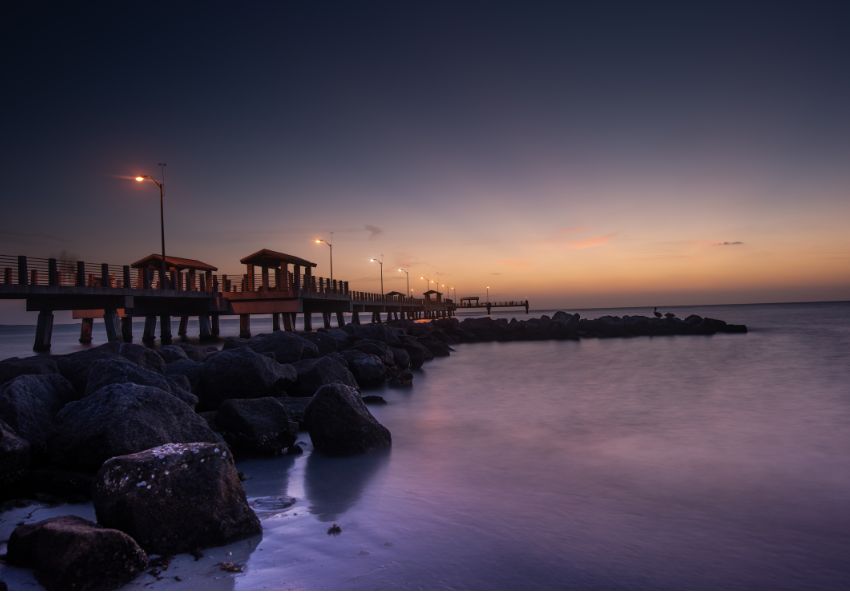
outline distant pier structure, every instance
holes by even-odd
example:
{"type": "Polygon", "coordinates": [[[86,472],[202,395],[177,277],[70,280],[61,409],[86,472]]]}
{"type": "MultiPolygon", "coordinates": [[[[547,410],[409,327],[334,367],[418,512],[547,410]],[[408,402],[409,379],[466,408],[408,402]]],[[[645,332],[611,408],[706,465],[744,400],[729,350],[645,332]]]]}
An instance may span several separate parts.
{"type": "Polygon", "coordinates": [[[259,314],[272,316],[273,329],[295,330],[296,314],[304,314],[304,330],[312,329],[312,314],[321,313],[324,327],[329,328],[334,320],[339,327],[345,325],[347,312],[352,323],[360,324],[360,313],[371,314],[371,321],[448,317],[455,315],[457,305],[431,289],[422,299],[395,292],[380,294],[351,290],[347,281],[317,277],[312,274],[317,263],[278,251],[262,249],[241,259],[246,273],[238,275],[219,275],[217,267],[195,259],[151,254],[129,265],[35,258],[22,255],[0,255],[0,299],[22,299],[26,301],[26,310],[38,312],[34,352],[50,351],[55,310],[68,310],[81,321],[80,343],[91,343],[94,319],[103,318],[108,341],[133,341],[132,320],[137,317],[145,319],[143,343],[154,343],[158,320],[160,343],[167,344],[172,342],[171,317],[180,317],[178,336],[186,337],[190,317],[198,317],[200,339],[209,340],[219,338],[219,318],[225,315],[240,315],[240,336],[251,337],[250,316],[259,314]]]}
{"type": "Polygon", "coordinates": [[[485,302],[480,302],[480,297],[476,296],[469,296],[467,297],[462,297],[455,309],[485,309],[490,316],[492,309],[503,308],[524,308],[526,314],[529,314],[529,300],[494,301],[485,300],[485,302]]]}

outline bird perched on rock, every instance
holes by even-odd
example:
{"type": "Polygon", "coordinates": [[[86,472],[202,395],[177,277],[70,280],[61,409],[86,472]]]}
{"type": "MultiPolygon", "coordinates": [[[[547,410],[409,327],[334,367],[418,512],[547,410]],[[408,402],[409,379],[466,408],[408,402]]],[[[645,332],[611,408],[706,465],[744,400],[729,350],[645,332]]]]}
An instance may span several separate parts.
{"type": "Polygon", "coordinates": [[[655,307],[653,311],[656,318],[660,318],[662,317],[662,313],[660,313],[657,309],[657,307],[655,307]]]}

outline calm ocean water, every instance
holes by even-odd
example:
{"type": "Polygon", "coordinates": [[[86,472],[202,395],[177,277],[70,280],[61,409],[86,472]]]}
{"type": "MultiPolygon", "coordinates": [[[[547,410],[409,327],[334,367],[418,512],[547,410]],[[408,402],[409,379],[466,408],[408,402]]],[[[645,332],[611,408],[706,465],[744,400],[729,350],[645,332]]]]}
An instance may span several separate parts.
{"type": "MultiPolygon", "coordinates": [[[[850,303],[700,307],[673,310],[683,316],[696,313],[750,326],[749,335],[500,343],[459,346],[453,356],[427,363],[410,390],[382,390],[388,404],[371,410],[393,432],[392,452],[344,459],[324,458],[307,452],[301,457],[245,461],[238,466],[249,476],[245,488],[264,522],[264,537],[209,551],[201,560],[179,556],[159,581],[145,574],[129,587],[153,589],[634,589],[849,588],[850,575],[850,303]],[[244,574],[227,574],[215,566],[224,559],[246,565],[244,574]],[[295,497],[292,507],[276,510],[274,497],[295,497]],[[340,536],[325,534],[334,521],[343,528],[340,536]]],[[[88,504],[38,509],[29,520],[70,513],[93,516],[88,504]]],[[[0,566],[0,577],[19,589],[37,585],[27,572],[0,566]]],[[[4,350],[31,345],[31,332],[0,330],[4,350]]],[[[1,541],[33,507],[0,514],[1,541]]],[[[582,311],[583,316],[647,313],[646,309],[582,311]]],[[[73,346],[78,330],[73,326],[67,335],[59,328],[57,346],[73,346]]]]}

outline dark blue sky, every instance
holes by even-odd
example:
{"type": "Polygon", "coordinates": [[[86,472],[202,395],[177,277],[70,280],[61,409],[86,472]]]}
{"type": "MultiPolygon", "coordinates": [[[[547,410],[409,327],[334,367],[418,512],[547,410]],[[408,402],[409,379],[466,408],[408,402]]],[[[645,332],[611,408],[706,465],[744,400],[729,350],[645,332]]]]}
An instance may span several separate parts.
{"type": "MultiPolygon", "coordinates": [[[[241,257],[263,245],[323,259],[309,239],[336,230],[342,271],[368,288],[373,273],[362,257],[385,251],[392,261],[479,287],[498,279],[500,287],[525,288],[562,302],[580,301],[566,291],[583,272],[567,272],[575,250],[620,243],[616,253],[579,258],[596,269],[613,269],[627,257],[658,252],[664,244],[743,241],[732,264],[749,259],[750,272],[731,276],[720,300],[737,290],[747,299],[788,299],[808,288],[830,297],[846,293],[845,272],[781,286],[789,244],[812,261],[846,259],[848,248],[832,228],[846,217],[850,144],[850,2],[310,2],[185,2],[21,3],[5,7],[2,22],[2,200],[7,218],[0,228],[0,253],[46,255],[64,250],[94,261],[126,262],[159,248],[154,193],[117,178],[169,162],[167,225],[171,253],[209,260],[231,273],[241,257]],[[524,247],[546,253],[545,271],[564,270],[563,286],[530,267],[524,247]],[[750,273],[763,272],[772,264],[771,277],[743,289],[750,273]],[[795,225],[812,230],[812,240],[797,240],[795,225]],[[563,246],[545,246],[563,233],[563,246]]],[[[612,280],[581,280],[610,295],[578,295],[599,303],[625,301],[640,288],[618,283],[612,280]]],[[[684,297],[713,289],[676,287],[682,264],[654,283],[684,297]]],[[[707,281],[721,280],[722,264],[712,264],[707,281]]]]}

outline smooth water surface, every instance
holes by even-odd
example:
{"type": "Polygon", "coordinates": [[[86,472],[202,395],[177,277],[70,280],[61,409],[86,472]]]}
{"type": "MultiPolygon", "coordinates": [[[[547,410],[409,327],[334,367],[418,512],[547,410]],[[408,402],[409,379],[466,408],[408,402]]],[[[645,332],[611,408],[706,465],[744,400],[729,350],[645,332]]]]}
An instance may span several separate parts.
{"type": "MultiPolygon", "coordinates": [[[[850,580],[850,303],[691,308],[687,311],[750,325],[749,335],[732,335],[460,345],[451,357],[430,362],[416,375],[412,390],[383,390],[389,404],[371,410],[393,433],[392,451],[339,460],[314,455],[242,462],[238,467],[250,476],[245,488],[264,522],[264,536],[212,551],[199,561],[183,555],[158,580],[146,575],[133,582],[132,588],[340,589],[849,588],[850,580]],[[224,559],[246,565],[244,574],[225,574],[215,566],[224,559]],[[325,533],[334,522],[344,530],[337,537],[325,533]],[[297,499],[291,507],[274,499],[285,496],[297,499]]],[[[19,587],[33,585],[28,572],[0,568],[0,577],[19,587]]],[[[0,540],[4,538],[29,508],[0,515],[0,540]]],[[[45,509],[31,520],[73,511],[91,515],[90,506],[45,509]]]]}

